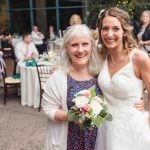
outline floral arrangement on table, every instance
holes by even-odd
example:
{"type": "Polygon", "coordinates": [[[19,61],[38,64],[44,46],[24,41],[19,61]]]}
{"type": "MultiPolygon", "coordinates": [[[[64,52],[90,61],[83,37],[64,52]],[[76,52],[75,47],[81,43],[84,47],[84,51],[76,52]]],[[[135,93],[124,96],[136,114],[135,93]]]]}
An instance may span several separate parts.
{"type": "Polygon", "coordinates": [[[79,125],[81,129],[93,129],[91,128],[95,126],[98,128],[102,124],[104,120],[110,121],[112,120],[112,116],[109,112],[106,101],[105,101],[103,96],[97,96],[95,92],[95,88],[93,87],[88,90],[83,90],[76,94],[73,100],[74,105],[71,108],[68,112],[68,117],[69,121],[72,121],[79,125]]]}
{"type": "Polygon", "coordinates": [[[49,61],[53,56],[54,55],[52,51],[49,51],[49,53],[44,53],[41,55],[41,59],[45,61],[49,61]]]}
{"type": "Polygon", "coordinates": [[[57,55],[55,55],[57,54],[52,51],[47,52],[49,53],[43,53],[45,54],[41,55],[41,60],[44,61],[48,61],[54,63],[55,63],[59,60],[59,56],[57,55]]]}

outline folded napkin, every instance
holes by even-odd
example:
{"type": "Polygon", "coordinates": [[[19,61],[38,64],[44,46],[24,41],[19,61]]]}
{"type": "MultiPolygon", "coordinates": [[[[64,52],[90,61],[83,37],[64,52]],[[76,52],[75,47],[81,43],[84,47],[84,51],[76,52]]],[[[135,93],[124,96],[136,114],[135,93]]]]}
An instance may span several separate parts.
{"type": "Polygon", "coordinates": [[[20,74],[18,73],[14,74],[12,77],[15,79],[16,79],[20,78],[20,74]]]}
{"type": "Polygon", "coordinates": [[[32,60],[26,60],[25,63],[26,66],[36,66],[36,60],[34,59],[30,59],[32,60]]]}

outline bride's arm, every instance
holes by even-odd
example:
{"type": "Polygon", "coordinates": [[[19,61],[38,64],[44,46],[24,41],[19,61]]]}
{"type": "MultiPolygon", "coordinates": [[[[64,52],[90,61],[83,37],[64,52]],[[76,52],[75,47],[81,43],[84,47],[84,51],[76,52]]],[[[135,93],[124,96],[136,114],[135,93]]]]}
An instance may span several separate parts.
{"type": "Polygon", "coordinates": [[[148,103],[149,119],[149,126],[150,124],[150,59],[147,54],[141,51],[138,51],[138,53],[134,55],[134,61],[136,65],[136,67],[135,68],[139,71],[137,71],[138,73],[137,74],[135,73],[137,77],[143,80],[145,84],[146,89],[148,93],[148,103]]]}

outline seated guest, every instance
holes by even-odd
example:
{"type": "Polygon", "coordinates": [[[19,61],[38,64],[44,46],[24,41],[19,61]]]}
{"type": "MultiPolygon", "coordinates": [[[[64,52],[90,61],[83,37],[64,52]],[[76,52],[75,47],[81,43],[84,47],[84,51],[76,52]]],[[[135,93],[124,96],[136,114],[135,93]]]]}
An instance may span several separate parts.
{"type": "Polygon", "coordinates": [[[37,26],[33,26],[32,32],[31,33],[33,41],[33,42],[38,50],[39,54],[42,54],[44,51],[45,53],[46,47],[43,40],[44,40],[44,35],[40,32],[39,31],[37,26]]]}
{"type": "Polygon", "coordinates": [[[12,48],[11,41],[11,34],[9,30],[8,29],[4,29],[2,32],[0,39],[1,39],[1,47],[4,48],[12,48]]]}
{"type": "Polygon", "coordinates": [[[38,53],[37,49],[33,43],[32,42],[32,38],[30,33],[25,33],[23,36],[23,40],[18,43],[17,44],[15,48],[15,55],[17,59],[17,61],[24,60],[28,60],[33,58],[37,58],[39,54],[38,53]]]}
{"type": "Polygon", "coordinates": [[[50,24],[48,32],[48,36],[49,40],[53,41],[56,40],[57,37],[54,31],[54,27],[51,25],[50,24]]]}

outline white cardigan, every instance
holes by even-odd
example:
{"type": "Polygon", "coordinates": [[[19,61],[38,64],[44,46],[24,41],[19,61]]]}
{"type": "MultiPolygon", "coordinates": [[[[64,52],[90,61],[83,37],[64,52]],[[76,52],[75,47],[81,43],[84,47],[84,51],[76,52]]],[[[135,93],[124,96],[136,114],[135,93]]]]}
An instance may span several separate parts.
{"type": "Polygon", "coordinates": [[[45,150],[67,150],[67,142],[68,126],[68,122],[64,121],[55,121],[54,118],[55,112],[60,109],[67,111],[67,74],[66,74],[61,70],[57,70],[51,75],[46,84],[46,85],[43,96],[42,103],[42,107],[44,112],[48,117],[48,124],[47,135],[46,139],[45,150]]]}

